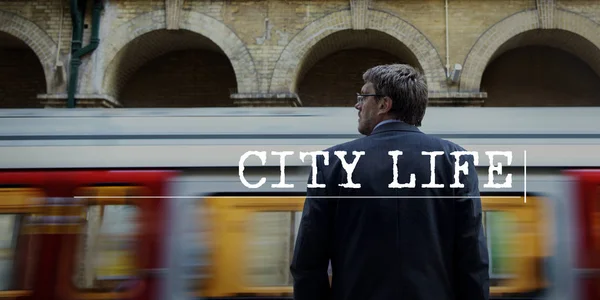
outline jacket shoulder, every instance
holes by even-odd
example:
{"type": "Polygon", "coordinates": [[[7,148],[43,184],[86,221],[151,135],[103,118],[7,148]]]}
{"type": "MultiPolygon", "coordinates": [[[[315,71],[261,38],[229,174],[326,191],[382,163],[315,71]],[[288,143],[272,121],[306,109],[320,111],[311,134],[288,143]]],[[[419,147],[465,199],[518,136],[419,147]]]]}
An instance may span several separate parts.
{"type": "Polygon", "coordinates": [[[330,152],[328,153],[332,154],[336,151],[358,151],[362,150],[365,146],[367,137],[360,137],[362,138],[357,138],[357,139],[342,143],[332,146],[324,150],[326,152],[330,152]]]}
{"type": "Polygon", "coordinates": [[[452,141],[448,140],[429,134],[423,133],[424,134],[420,134],[418,138],[423,140],[422,144],[440,148],[440,150],[445,149],[452,151],[467,151],[465,148],[452,141]]]}

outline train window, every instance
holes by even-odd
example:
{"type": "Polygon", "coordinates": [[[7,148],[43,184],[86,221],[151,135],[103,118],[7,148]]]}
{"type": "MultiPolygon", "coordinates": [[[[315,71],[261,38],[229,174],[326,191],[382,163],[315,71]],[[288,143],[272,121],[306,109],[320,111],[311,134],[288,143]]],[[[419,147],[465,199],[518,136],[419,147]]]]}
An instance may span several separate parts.
{"type": "Polygon", "coordinates": [[[133,205],[92,205],[87,208],[85,234],[79,241],[76,258],[75,285],[79,288],[110,292],[120,291],[126,288],[128,284],[135,281],[136,261],[135,257],[136,249],[137,220],[138,208],[133,205]]]}
{"type": "Polygon", "coordinates": [[[18,216],[13,214],[0,215],[0,290],[10,290],[14,289],[13,282],[14,259],[16,246],[16,239],[18,235],[18,216]]]}
{"type": "Polygon", "coordinates": [[[1,293],[9,293],[13,296],[25,296],[32,287],[34,271],[33,267],[37,265],[39,245],[39,240],[32,235],[28,234],[23,228],[23,222],[25,214],[0,214],[0,297],[5,295],[1,293]]]}
{"type": "Polygon", "coordinates": [[[37,189],[29,188],[18,188],[6,187],[0,189],[0,298],[9,297],[14,298],[27,296],[32,288],[35,271],[34,267],[38,266],[39,243],[39,239],[32,235],[33,232],[24,223],[25,218],[35,212],[39,209],[39,202],[43,197],[43,193],[37,189]]]}
{"type": "Polygon", "coordinates": [[[289,268],[301,217],[301,212],[291,211],[263,211],[250,213],[248,227],[248,262],[246,275],[248,283],[253,286],[259,287],[272,286],[291,286],[293,283],[289,268]]]}
{"type": "Polygon", "coordinates": [[[210,238],[208,235],[210,222],[205,219],[209,217],[208,209],[203,205],[202,201],[198,201],[195,208],[192,204],[186,203],[182,203],[181,212],[181,218],[177,218],[180,223],[180,231],[176,234],[185,242],[179,244],[179,252],[177,253],[183,275],[186,281],[184,285],[193,290],[201,289],[205,279],[209,278],[210,256],[210,238]]]}
{"type": "Polygon", "coordinates": [[[506,280],[513,279],[516,275],[515,263],[513,250],[515,249],[514,242],[518,234],[517,227],[517,218],[512,213],[504,211],[485,211],[483,217],[483,225],[488,247],[490,278],[492,286],[501,286],[506,280]]]}

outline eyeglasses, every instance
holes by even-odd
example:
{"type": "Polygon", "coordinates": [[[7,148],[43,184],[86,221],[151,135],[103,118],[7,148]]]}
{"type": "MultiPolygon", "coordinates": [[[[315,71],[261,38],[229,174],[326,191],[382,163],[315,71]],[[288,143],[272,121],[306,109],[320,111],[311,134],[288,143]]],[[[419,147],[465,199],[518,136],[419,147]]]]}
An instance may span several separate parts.
{"type": "Polygon", "coordinates": [[[361,104],[365,101],[366,97],[373,96],[379,97],[383,97],[385,95],[375,94],[363,94],[357,93],[357,104],[361,104]]]}

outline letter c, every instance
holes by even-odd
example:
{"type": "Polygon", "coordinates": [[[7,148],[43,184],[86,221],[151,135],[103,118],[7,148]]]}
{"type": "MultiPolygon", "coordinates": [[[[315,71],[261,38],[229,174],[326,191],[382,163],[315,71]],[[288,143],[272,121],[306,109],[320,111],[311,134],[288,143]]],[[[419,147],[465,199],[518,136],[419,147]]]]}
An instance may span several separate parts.
{"type": "Polygon", "coordinates": [[[264,177],[261,178],[258,183],[254,184],[250,184],[245,178],[243,173],[245,168],[244,163],[247,158],[251,155],[256,155],[261,160],[261,164],[264,166],[266,163],[266,152],[264,151],[248,151],[241,156],[239,162],[239,176],[241,181],[244,185],[245,186],[249,188],[254,189],[261,187],[266,181],[266,178],[264,177]]]}

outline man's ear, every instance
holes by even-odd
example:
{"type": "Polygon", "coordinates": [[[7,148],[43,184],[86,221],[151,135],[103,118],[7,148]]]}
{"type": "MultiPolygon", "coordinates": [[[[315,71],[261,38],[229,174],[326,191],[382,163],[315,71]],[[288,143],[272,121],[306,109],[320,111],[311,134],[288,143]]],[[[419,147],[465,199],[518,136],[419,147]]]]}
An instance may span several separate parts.
{"type": "Polygon", "coordinates": [[[392,100],[390,97],[386,96],[383,98],[382,98],[379,104],[379,113],[384,114],[388,113],[391,110],[392,106],[392,100]]]}

